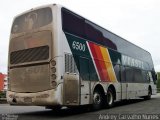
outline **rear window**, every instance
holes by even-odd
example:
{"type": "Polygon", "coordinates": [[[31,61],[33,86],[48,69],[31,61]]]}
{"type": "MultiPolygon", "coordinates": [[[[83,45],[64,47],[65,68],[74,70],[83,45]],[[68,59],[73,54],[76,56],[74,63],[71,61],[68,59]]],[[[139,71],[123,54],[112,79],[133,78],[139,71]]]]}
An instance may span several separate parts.
{"type": "Polygon", "coordinates": [[[49,8],[44,8],[33,11],[20,16],[16,18],[14,22],[13,23],[12,29],[11,32],[13,33],[17,33],[26,32],[26,31],[34,29],[47,25],[52,22],[52,13],[51,8],[47,7],[49,8]]]}

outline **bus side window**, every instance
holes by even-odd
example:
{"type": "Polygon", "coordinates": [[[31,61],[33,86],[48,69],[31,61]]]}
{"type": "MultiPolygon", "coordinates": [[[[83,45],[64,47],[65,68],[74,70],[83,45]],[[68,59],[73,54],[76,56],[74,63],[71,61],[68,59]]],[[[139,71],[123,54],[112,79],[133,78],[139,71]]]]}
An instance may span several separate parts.
{"type": "Polygon", "coordinates": [[[149,81],[149,76],[147,71],[142,71],[143,79],[144,83],[148,83],[149,81]]]}
{"type": "Polygon", "coordinates": [[[148,72],[150,82],[153,82],[152,73],[150,72],[148,72]]]}
{"type": "Polygon", "coordinates": [[[81,37],[85,37],[84,26],[85,26],[85,22],[84,18],[80,17],[81,16],[74,14],[76,13],[73,13],[64,8],[62,10],[62,23],[63,29],[65,32],[69,32],[70,33],[81,37]]]}
{"type": "Polygon", "coordinates": [[[120,66],[118,64],[114,64],[114,69],[116,76],[117,80],[120,81],[120,66]]]}
{"type": "Polygon", "coordinates": [[[142,73],[141,69],[134,68],[134,82],[137,83],[143,83],[144,82],[142,73]]]}
{"type": "Polygon", "coordinates": [[[135,82],[134,81],[134,72],[133,68],[129,67],[125,67],[126,78],[126,82],[131,83],[135,82]]]}
{"type": "Polygon", "coordinates": [[[124,83],[126,82],[126,74],[125,67],[123,66],[121,66],[121,82],[124,83]]]}
{"type": "Polygon", "coordinates": [[[150,82],[149,72],[146,72],[147,81],[150,82]]]}
{"type": "Polygon", "coordinates": [[[89,21],[87,20],[85,20],[85,31],[87,39],[92,40],[90,41],[96,42],[100,44],[103,44],[103,35],[101,31],[99,30],[100,28],[89,21]]]}
{"type": "Polygon", "coordinates": [[[80,73],[80,77],[81,75],[82,80],[89,80],[89,60],[85,58],[79,57],[80,73]]]}

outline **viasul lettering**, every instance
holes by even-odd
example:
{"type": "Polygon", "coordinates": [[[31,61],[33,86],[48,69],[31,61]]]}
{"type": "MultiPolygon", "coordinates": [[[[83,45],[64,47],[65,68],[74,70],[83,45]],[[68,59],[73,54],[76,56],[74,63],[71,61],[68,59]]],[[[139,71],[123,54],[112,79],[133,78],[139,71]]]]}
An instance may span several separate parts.
{"type": "Polygon", "coordinates": [[[125,65],[133,67],[143,68],[142,69],[144,68],[144,64],[143,61],[129,57],[129,56],[122,55],[122,64],[125,65]]]}

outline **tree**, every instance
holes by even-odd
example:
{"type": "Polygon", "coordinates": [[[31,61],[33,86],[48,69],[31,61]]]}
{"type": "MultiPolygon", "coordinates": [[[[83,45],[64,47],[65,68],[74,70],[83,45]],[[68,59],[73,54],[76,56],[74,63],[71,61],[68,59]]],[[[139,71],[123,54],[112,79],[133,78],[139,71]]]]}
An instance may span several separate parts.
{"type": "Polygon", "coordinates": [[[158,78],[157,83],[157,87],[159,93],[160,91],[160,72],[157,72],[158,78]]]}

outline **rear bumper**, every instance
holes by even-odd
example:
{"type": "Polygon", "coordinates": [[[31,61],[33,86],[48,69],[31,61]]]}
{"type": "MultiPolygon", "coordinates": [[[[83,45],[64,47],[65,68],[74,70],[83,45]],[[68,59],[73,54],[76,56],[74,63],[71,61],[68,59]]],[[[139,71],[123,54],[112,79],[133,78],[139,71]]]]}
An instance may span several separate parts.
{"type": "Polygon", "coordinates": [[[7,101],[9,104],[16,105],[32,105],[47,106],[53,106],[61,104],[59,103],[57,97],[56,99],[56,94],[54,88],[53,90],[43,91],[44,92],[30,93],[19,93],[8,91],[7,92],[7,101]]]}

